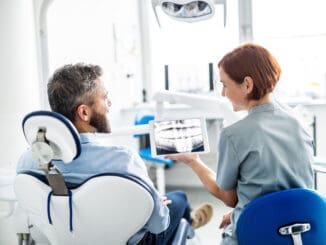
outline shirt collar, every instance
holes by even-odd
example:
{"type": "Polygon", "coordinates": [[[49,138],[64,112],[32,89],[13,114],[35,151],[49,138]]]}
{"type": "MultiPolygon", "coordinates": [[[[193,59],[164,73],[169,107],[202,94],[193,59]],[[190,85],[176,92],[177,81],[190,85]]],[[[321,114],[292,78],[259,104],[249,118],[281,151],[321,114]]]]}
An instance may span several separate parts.
{"type": "Polygon", "coordinates": [[[274,101],[266,104],[258,105],[253,107],[249,110],[248,114],[264,112],[271,111],[275,110],[278,106],[277,105],[274,101]]]}
{"type": "Polygon", "coordinates": [[[93,142],[96,140],[96,134],[94,133],[80,133],[80,140],[82,144],[93,142]]]}

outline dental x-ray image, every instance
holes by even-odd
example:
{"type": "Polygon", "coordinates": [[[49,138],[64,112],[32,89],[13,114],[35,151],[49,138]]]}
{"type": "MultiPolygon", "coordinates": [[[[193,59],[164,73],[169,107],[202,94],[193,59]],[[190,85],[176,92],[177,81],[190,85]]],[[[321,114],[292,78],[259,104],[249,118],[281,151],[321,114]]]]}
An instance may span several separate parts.
{"type": "Polygon", "coordinates": [[[207,143],[207,138],[206,127],[203,119],[199,118],[193,119],[180,119],[176,120],[156,121],[152,121],[152,136],[151,138],[152,154],[157,156],[162,155],[184,153],[198,153],[207,152],[208,148],[207,143]]]}

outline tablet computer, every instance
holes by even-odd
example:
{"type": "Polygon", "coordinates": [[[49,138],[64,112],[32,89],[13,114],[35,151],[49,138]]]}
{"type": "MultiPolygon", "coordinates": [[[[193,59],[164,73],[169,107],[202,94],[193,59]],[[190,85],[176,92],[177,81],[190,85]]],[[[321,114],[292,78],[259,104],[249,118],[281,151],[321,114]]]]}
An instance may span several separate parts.
{"type": "Polygon", "coordinates": [[[209,147],[207,133],[206,122],[204,118],[186,118],[184,119],[156,120],[150,121],[150,136],[151,150],[152,156],[160,156],[172,154],[201,153],[209,153],[209,147]]]}

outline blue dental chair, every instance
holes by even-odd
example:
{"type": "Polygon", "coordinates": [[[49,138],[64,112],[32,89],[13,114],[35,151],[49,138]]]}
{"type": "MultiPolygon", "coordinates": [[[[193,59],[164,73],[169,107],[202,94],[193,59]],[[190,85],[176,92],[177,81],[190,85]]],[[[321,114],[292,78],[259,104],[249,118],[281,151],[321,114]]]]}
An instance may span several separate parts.
{"type": "Polygon", "coordinates": [[[312,190],[300,188],[294,188],[271,193],[257,198],[247,205],[244,209],[239,218],[236,231],[239,245],[326,245],[326,200],[316,192],[312,190]]]}
{"type": "MultiPolygon", "coordinates": [[[[174,161],[169,159],[165,159],[161,157],[153,157],[151,153],[150,143],[149,136],[148,134],[139,134],[134,136],[139,138],[140,144],[139,154],[142,159],[150,164],[150,166],[151,166],[155,167],[156,177],[156,186],[159,192],[163,195],[165,194],[165,167],[169,167],[173,165],[174,161]]],[[[140,113],[136,115],[135,124],[136,125],[142,125],[147,124],[151,121],[155,119],[153,114],[144,114],[140,113]]]]}
{"type": "MultiPolygon", "coordinates": [[[[79,156],[81,149],[78,133],[69,120],[57,113],[46,111],[39,111],[28,114],[23,121],[23,129],[26,140],[31,146],[34,157],[39,161],[45,174],[40,174],[33,172],[26,172],[17,175],[14,186],[16,196],[20,207],[28,216],[28,229],[32,228],[44,236],[41,243],[54,245],[77,244],[85,245],[92,244],[126,244],[130,237],[138,231],[146,224],[152,213],[154,204],[150,188],[140,179],[135,176],[109,173],[94,176],[77,186],[65,182],[61,174],[52,163],[51,160],[62,160],[67,164],[79,156]]],[[[181,220],[172,245],[185,244],[187,239],[194,236],[194,232],[186,220],[181,220]]],[[[28,241],[19,241],[20,244],[28,244],[28,241]]],[[[40,244],[37,240],[33,240],[34,244],[40,244]]]]}

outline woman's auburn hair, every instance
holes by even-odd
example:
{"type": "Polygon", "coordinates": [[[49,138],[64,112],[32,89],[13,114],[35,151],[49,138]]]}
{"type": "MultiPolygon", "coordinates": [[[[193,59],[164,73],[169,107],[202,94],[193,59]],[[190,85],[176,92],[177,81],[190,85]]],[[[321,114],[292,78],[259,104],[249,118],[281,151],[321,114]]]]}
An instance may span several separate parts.
{"type": "Polygon", "coordinates": [[[254,85],[252,92],[248,95],[248,99],[258,100],[268,93],[273,91],[280,77],[281,73],[281,68],[275,57],[265,48],[259,45],[251,43],[247,43],[241,45],[225,55],[218,63],[218,68],[222,68],[227,73],[229,77],[237,83],[242,84],[246,76],[252,77],[254,85]]]}

